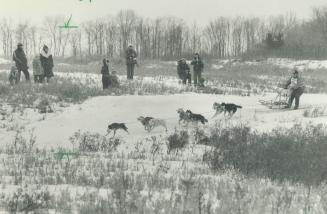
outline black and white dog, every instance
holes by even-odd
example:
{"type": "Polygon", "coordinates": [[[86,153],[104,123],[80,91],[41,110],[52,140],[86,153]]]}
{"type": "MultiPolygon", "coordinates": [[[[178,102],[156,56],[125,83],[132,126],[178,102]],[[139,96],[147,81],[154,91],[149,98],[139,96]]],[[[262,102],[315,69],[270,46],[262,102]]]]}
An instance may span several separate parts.
{"type": "Polygon", "coordinates": [[[209,121],[204,117],[204,116],[200,114],[196,114],[191,111],[192,110],[188,110],[187,109],[186,114],[191,121],[194,122],[202,122],[200,123],[204,124],[209,121]]]}
{"type": "Polygon", "coordinates": [[[217,111],[216,112],[214,116],[212,117],[214,117],[223,112],[225,116],[227,112],[229,116],[233,116],[237,111],[238,108],[242,108],[242,106],[231,103],[224,103],[224,102],[220,104],[216,102],[213,105],[213,109],[217,111]]]}

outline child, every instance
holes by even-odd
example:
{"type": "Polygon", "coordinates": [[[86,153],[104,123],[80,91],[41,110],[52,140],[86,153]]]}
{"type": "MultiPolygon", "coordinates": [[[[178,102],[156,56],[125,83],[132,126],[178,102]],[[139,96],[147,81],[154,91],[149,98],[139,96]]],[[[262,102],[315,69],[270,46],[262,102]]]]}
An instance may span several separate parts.
{"type": "Polygon", "coordinates": [[[203,88],[204,86],[205,88],[205,80],[202,76],[199,81],[199,82],[198,86],[203,88]]]}
{"type": "Polygon", "coordinates": [[[39,56],[35,56],[32,63],[33,65],[33,70],[34,82],[37,83],[42,83],[44,79],[44,74],[43,69],[41,65],[40,57],[39,56]]]}
{"type": "Polygon", "coordinates": [[[18,76],[18,71],[17,67],[13,65],[11,68],[10,74],[9,75],[9,79],[10,85],[18,84],[19,80],[18,79],[19,74],[18,76]]]}
{"type": "Polygon", "coordinates": [[[111,85],[113,87],[119,87],[120,83],[119,85],[119,80],[117,74],[116,76],[116,71],[112,71],[112,74],[110,75],[111,85]]]}

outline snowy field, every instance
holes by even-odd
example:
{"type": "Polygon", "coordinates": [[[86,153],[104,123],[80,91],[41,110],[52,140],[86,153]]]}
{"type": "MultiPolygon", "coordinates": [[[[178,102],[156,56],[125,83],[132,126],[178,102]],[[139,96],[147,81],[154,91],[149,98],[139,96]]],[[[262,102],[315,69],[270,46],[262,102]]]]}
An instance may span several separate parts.
{"type": "MultiPolygon", "coordinates": [[[[327,95],[307,94],[303,95],[301,105],[299,110],[282,110],[270,109],[260,104],[258,100],[262,99],[271,100],[274,95],[244,97],[236,96],[196,94],[191,93],[187,94],[182,94],[162,96],[109,96],[92,98],[81,104],[59,109],[54,114],[41,115],[37,112],[32,110],[26,110],[23,115],[18,115],[14,119],[9,118],[0,122],[0,126],[4,127],[16,125],[26,125],[26,131],[33,130],[36,137],[37,145],[43,148],[70,147],[69,139],[77,130],[88,131],[106,134],[107,125],[115,122],[124,123],[128,126],[130,134],[120,131],[117,134],[126,141],[135,143],[143,138],[161,134],[166,135],[163,128],[154,129],[150,134],[146,132],[140,122],[136,121],[138,116],[150,116],[167,120],[169,132],[179,127],[177,110],[178,108],[189,109],[196,113],[202,113],[210,122],[205,126],[213,126],[216,122],[233,123],[239,123],[248,124],[255,129],[262,131],[268,131],[279,126],[291,127],[294,123],[306,123],[310,122],[327,124],[327,116],[316,118],[306,118],[302,115],[304,111],[318,106],[323,108],[327,108],[327,95]],[[212,118],[215,112],[212,108],[213,102],[226,102],[238,104],[243,107],[231,118],[225,117],[221,114],[215,118],[212,118]]],[[[0,129],[0,137],[2,145],[7,144],[13,141],[15,136],[15,131],[9,132],[5,129],[0,129]]]]}
{"type": "Polygon", "coordinates": [[[244,61],[235,59],[227,60],[217,60],[217,63],[212,64],[212,68],[217,70],[222,69],[227,66],[244,64],[251,65],[259,65],[265,63],[278,66],[282,68],[292,69],[296,67],[300,70],[307,70],[326,69],[327,67],[327,60],[297,60],[286,58],[268,58],[267,60],[251,61],[244,61]]]}
{"type": "MultiPolygon", "coordinates": [[[[292,127],[296,124],[327,125],[327,95],[320,93],[305,93],[301,98],[300,108],[296,110],[272,109],[260,104],[259,100],[272,100],[277,94],[266,92],[264,87],[260,93],[244,95],[198,93],[189,86],[184,86],[179,83],[176,77],[170,76],[143,77],[137,76],[134,81],[141,85],[146,84],[172,88],[173,93],[144,95],[140,93],[113,96],[109,93],[105,95],[91,96],[81,102],[69,102],[61,100],[60,103],[51,103],[54,113],[39,113],[38,109],[21,105],[15,108],[10,104],[3,101],[0,105],[0,212],[6,213],[13,204],[23,208],[26,201],[44,209],[44,213],[102,213],[97,209],[110,210],[114,213],[121,213],[122,207],[129,210],[124,213],[200,213],[230,213],[238,213],[238,207],[242,207],[245,213],[325,213],[327,201],[325,184],[309,188],[301,183],[279,182],[264,177],[246,176],[234,169],[213,171],[206,157],[214,146],[196,143],[197,133],[210,134],[215,127],[229,129],[243,125],[250,128],[256,133],[267,133],[276,128],[287,129],[292,127]],[[179,116],[176,111],[179,107],[202,115],[210,121],[204,125],[184,125],[179,123],[179,116]],[[168,128],[167,133],[161,126],[148,133],[136,118],[140,116],[150,116],[166,120],[168,128]],[[232,118],[221,114],[212,119],[215,112],[212,107],[214,102],[234,103],[242,106],[232,118]],[[171,151],[168,146],[172,135],[187,131],[189,143],[183,147],[171,151]],[[119,130],[114,138],[106,133],[108,123],[126,123],[129,133],[119,130]],[[107,151],[93,149],[104,142],[110,146],[107,151]],[[67,155],[58,158],[58,153],[68,151],[67,155]]],[[[56,72],[56,76],[75,84],[101,91],[101,75],[93,73],[78,73],[56,72]]],[[[285,59],[272,62],[289,68],[306,63],[305,68],[316,69],[324,68],[324,63],[315,61],[297,62],[285,59]]],[[[34,84],[30,86],[23,84],[21,90],[28,89],[26,93],[31,93],[40,87],[34,84]]],[[[158,69],[168,62],[163,62],[159,65],[154,63],[147,66],[147,69],[158,69]]],[[[118,76],[124,86],[131,84],[122,76],[118,76]]],[[[210,87],[223,87],[212,82],[208,82],[210,87]]],[[[257,77],[264,80],[271,76],[263,75],[257,77]]],[[[9,70],[3,69],[0,74],[7,75],[9,70]]],[[[55,89],[50,83],[42,87],[55,89]]],[[[224,68],[213,65],[213,69],[224,68]]],[[[7,86],[0,88],[8,90],[7,86]]]]}

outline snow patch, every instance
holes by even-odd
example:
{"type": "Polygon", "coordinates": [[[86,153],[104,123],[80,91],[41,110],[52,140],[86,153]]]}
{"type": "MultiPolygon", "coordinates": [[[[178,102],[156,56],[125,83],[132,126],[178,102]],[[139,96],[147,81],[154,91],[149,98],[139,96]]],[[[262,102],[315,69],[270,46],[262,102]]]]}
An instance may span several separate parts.
{"type": "Polygon", "coordinates": [[[327,60],[297,60],[286,58],[269,58],[267,61],[267,62],[278,66],[284,68],[292,69],[295,67],[299,69],[300,70],[310,70],[323,69],[327,68],[327,60]]]}
{"type": "Polygon", "coordinates": [[[0,65],[3,64],[10,64],[11,62],[12,61],[2,58],[0,58],[0,65]]]}

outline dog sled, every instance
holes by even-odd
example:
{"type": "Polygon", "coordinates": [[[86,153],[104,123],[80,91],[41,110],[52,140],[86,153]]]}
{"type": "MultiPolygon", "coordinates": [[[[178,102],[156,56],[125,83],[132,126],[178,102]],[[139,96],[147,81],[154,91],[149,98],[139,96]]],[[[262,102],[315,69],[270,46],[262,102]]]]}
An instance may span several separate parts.
{"type": "Polygon", "coordinates": [[[281,88],[277,88],[276,92],[277,94],[273,99],[269,100],[259,100],[259,101],[262,105],[266,106],[271,109],[284,109],[288,106],[288,102],[289,96],[288,89],[281,88]]]}

